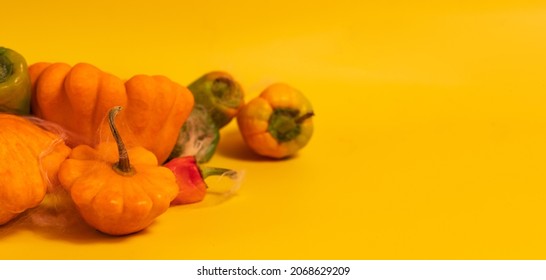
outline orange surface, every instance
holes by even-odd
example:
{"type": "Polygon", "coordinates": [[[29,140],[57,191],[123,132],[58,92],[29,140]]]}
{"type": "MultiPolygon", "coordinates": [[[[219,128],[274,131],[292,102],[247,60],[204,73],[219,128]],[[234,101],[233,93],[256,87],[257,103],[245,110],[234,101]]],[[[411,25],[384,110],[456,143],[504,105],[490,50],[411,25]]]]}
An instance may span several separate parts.
{"type": "MultiPolygon", "coordinates": [[[[108,237],[81,226],[60,231],[44,229],[19,222],[3,228],[0,239],[0,259],[407,259],[542,259],[546,257],[546,227],[543,222],[546,212],[546,74],[546,4],[542,1],[383,1],[375,4],[341,0],[326,4],[307,1],[159,1],[147,2],[121,1],[53,1],[35,2],[22,0],[3,3],[1,45],[20,51],[30,63],[41,61],[87,62],[125,79],[138,73],[162,74],[185,85],[210,70],[228,70],[244,86],[248,101],[272,82],[286,82],[302,91],[315,106],[315,133],[308,146],[291,160],[271,161],[254,156],[244,145],[234,122],[222,131],[220,146],[210,165],[246,171],[237,195],[224,196],[211,193],[203,203],[170,209],[143,233],[121,238],[108,237]]],[[[209,185],[223,184],[212,180],[209,185]]]]}

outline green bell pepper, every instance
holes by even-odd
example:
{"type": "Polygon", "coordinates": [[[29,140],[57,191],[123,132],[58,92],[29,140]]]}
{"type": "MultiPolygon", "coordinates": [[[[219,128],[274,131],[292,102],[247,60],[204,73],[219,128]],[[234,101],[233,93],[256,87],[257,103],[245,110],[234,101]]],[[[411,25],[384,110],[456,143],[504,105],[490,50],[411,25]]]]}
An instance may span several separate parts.
{"type": "Polygon", "coordinates": [[[28,115],[30,112],[31,86],[31,82],[26,61],[22,55],[8,48],[0,47],[0,112],[4,112],[21,115],[28,115]]]}

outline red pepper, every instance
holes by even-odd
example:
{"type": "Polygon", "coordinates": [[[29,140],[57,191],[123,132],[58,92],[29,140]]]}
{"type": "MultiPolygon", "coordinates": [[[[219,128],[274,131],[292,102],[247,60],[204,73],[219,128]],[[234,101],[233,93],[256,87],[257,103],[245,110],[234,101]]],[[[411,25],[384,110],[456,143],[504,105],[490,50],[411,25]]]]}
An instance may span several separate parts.
{"type": "Polygon", "coordinates": [[[179,195],[171,202],[171,206],[198,202],[204,199],[208,187],[205,181],[207,177],[215,175],[226,175],[232,177],[236,176],[236,172],[232,170],[222,168],[210,167],[202,167],[198,165],[194,156],[187,156],[175,158],[163,165],[170,169],[175,175],[179,189],[179,195]]]}

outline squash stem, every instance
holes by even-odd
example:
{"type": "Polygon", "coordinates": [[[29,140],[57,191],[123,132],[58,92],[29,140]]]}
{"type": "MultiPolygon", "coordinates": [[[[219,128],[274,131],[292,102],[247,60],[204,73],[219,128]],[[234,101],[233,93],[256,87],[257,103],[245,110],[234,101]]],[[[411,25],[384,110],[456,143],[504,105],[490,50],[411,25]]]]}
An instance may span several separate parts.
{"type": "Polygon", "coordinates": [[[131,166],[127,150],[124,144],[115,124],[115,119],[117,115],[124,107],[119,106],[111,108],[108,114],[109,122],[110,129],[118,147],[119,160],[113,166],[114,170],[123,175],[130,175],[134,174],[134,170],[131,166]]]}

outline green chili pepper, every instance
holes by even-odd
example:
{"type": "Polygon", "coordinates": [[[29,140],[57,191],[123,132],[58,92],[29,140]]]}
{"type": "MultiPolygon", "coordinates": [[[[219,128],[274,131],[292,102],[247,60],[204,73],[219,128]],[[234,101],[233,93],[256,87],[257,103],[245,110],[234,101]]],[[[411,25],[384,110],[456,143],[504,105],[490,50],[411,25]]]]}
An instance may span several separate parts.
{"type": "Polygon", "coordinates": [[[0,112],[4,112],[22,115],[26,115],[30,113],[31,83],[26,61],[22,55],[8,48],[0,47],[0,112]]]}
{"type": "Polygon", "coordinates": [[[214,71],[204,75],[189,85],[188,88],[193,94],[195,99],[195,103],[203,105],[209,112],[218,129],[220,129],[226,125],[235,117],[239,110],[244,104],[244,93],[240,85],[232,76],[225,72],[219,71],[214,71]]]}

